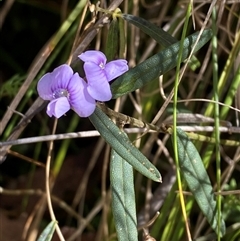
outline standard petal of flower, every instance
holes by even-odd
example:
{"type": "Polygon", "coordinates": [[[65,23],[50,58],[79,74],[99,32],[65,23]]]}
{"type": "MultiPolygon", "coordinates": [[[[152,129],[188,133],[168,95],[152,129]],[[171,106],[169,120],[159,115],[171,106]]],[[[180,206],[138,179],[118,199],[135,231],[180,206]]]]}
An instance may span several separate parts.
{"type": "Polygon", "coordinates": [[[62,97],[55,99],[50,102],[47,107],[47,113],[50,117],[55,116],[56,118],[60,118],[63,115],[70,109],[70,105],[68,99],[65,97],[62,97]]]}
{"type": "Polygon", "coordinates": [[[88,92],[95,100],[102,101],[107,101],[111,99],[112,98],[112,94],[110,90],[110,87],[105,74],[105,71],[97,66],[96,64],[90,62],[86,62],[84,65],[84,68],[86,76],[88,83],[87,88],[88,92]]]}
{"type": "Polygon", "coordinates": [[[55,70],[51,73],[52,77],[52,83],[51,88],[53,92],[58,89],[67,89],[69,82],[73,75],[73,71],[71,67],[69,65],[65,64],[62,65],[54,69],[55,70]]]}
{"type": "Polygon", "coordinates": [[[101,52],[96,50],[91,50],[87,51],[83,53],[78,56],[83,62],[90,62],[94,63],[98,65],[100,65],[100,64],[104,66],[105,65],[107,60],[105,55],[101,52]]]}
{"type": "Polygon", "coordinates": [[[51,89],[52,78],[51,73],[48,73],[46,74],[38,81],[37,88],[38,93],[41,98],[45,100],[52,100],[53,98],[53,93],[51,89]]]}
{"type": "Polygon", "coordinates": [[[87,117],[91,115],[94,112],[96,105],[95,99],[92,98],[87,91],[87,83],[77,74],[79,73],[75,73],[71,79],[68,86],[68,90],[70,95],[69,98],[70,103],[73,110],[81,117],[87,117]]]}
{"type": "Polygon", "coordinates": [[[108,63],[106,65],[104,70],[107,77],[107,80],[110,81],[116,78],[126,72],[129,68],[127,64],[127,61],[123,59],[118,59],[120,60],[115,60],[108,63]]]}

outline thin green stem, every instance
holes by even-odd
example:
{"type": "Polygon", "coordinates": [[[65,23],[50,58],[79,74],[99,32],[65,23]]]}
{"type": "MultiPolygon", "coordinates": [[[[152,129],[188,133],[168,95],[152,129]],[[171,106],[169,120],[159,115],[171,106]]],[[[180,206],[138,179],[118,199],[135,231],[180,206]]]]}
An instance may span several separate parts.
{"type": "MultiPolygon", "coordinates": [[[[217,20],[216,8],[214,6],[212,14],[212,28],[213,32],[212,45],[212,52],[213,72],[213,81],[214,99],[217,103],[219,101],[218,88],[218,62],[217,49],[218,45],[217,38],[217,28],[216,24],[217,20]]],[[[214,132],[216,143],[215,141],[216,157],[216,161],[217,187],[217,191],[221,191],[221,168],[220,163],[221,165],[220,148],[220,135],[219,128],[220,124],[219,115],[219,105],[215,102],[214,109],[215,130],[215,134],[214,132]]],[[[218,234],[217,232],[218,241],[220,241],[221,237],[220,235],[221,221],[221,197],[219,194],[217,197],[218,221],[218,234]]]]}
{"type": "Polygon", "coordinates": [[[174,125],[173,132],[173,136],[174,142],[173,146],[174,150],[174,156],[176,163],[177,169],[177,179],[179,191],[179,196],[183,215],[186,227],[187,234],[188,238],[188,240],[192,240],[190,230],[189,232],[188,220],[185,207],[185,203],[182,188],[182,183],[181,179],[179,162],[178,158],[177,137],[177,107],[178,91],[178,87],[180,80],[180,74],[181,58],[183,51],[183,43],[186,36],[189,20],[189,19],[191,15],[191,3],[189,3],[188,6],[187,12],[182,34],[178,58],[178,61],[176,69],[176,75],[174,87],[174,93],[173,102],[174,100],[173,107],[173,127],[174,125]]]}

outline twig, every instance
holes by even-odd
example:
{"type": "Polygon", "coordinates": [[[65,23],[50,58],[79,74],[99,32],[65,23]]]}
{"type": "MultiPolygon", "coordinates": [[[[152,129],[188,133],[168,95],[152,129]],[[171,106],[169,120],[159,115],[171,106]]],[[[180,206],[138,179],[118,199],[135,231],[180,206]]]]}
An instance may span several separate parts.
{"type": "MultiPolygon", "coordinates": [[[[33,143],[50,141],[55,140],[73,139],[78,138],[84,138],[95,137],[100,135],[98,131],[94,130],[89,131],[75,132],[74,132],[51,135],[48,135],[37,137],[21,138],[16,140],[0,142],[0,147],[18,145],[28,144],[33,143]]],[[[190,132],[213,132],[214,130],[214,126],[177,126],[180,127],[183,131],[190,132]]],[[[235,133],[240,134],[240,127],[234,127],[236,126],[228,127],[224,127],[222,126],[218,128],[221,133],[231,133],[229,134],[235,133]]],[[[151,132],[155,132],[157,131],[150,130],[147,128],[124,128],[125,133],[142,133],[151,132]]]]}

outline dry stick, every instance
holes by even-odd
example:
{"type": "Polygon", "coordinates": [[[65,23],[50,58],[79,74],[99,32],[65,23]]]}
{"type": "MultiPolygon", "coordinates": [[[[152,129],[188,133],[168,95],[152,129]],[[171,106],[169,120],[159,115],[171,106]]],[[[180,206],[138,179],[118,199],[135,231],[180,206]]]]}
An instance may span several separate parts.
{"type": "MultiPolygon", "coordinates": [[[[53,210],[51,198],[51,190],[54,184],[54,180],[52,183],[50,176],[50,166],[52,157],[53,145],[53,141],[51,141],[49,147],[47,159],[46,164],[46,170],[45,174],[46,174],[45,184],[46,192],[46,196],[47,200],[48,208],[51,218],[52,221],[56,221],[56,218],[53,210]]],[[[65,240],[62,233],[60,228],[58,225],[58,223],[56,223],[56,231],[60,240],[61,241],[65,241],[65,240]]],[[[56,118],[54,122],[53,131],[51,132],[55,133],[56,131],[57,124],[57,120],[56,118]]]]}
{"type": "Polygon", "coordinates": [[[103,200],[101,199],[102,200],[98,201],[94,208],[89,212],[86,218],[85,217],[86,223],[82,223],[82,225],[78,227],[76,231],[69,237],[67,241],[72,241],[79,237],[87,225],[87,224],[91,222],[91,221],[102,208],[103,206],[103,200]]]}
{"type": "MultiPolygon", "coordinates": [[[[86,138],[95,137],[100,135],[98,131],[94,130],[91,131],[75,132],[51,135],[48,135],[37,137],[22,138],[20,139],[9,141],[4,142],[0,142],[0,146],[3,150],[6,147],[16,145],[30,144],[33,143],[49,141],[56,140],[72,139],[79,138],[86,138]]],[[[183,131],[190,132],[213,132],[214,130],[214,126],[188,126],[190,125],[184,126],[185,125],[181,126],[177,126],[180,127],[183,131]]],[[[124,131],[129,134],[139,133],[156,132],[156,130],[152,130],[148,128],[145,128],[140,127],[136,128],[124,128],[124,131]]],[[[234,127],[236,126],[228,127],[221,126],[219,129],[221,133],[240,133],[240,127],[234,127]]],[[[14,154],[13,152],[8,151],[9,154],[14,154]]],[[[134,119],[135,118],[127,117],[130,119],[134,119]]],[[[145,123],[138,120],[140,122],[144,124],[145,123]]]]}
{"type": "MultiPolygon", "coordinates": [[[[25,118],[22,119],[17,126],[13,131],[12,134],[8,137],[8,141],[15,140],[19,137],[22,132],[33,117],[37,113],[45,106],[44,101],[39,97],[38,97],[33,104],[26,113],[25,118]]],[[[0,154],[0,163],[4,161],[5,160],[5,156],[8,151],[11,147],[11,145],[7,146],[1,147],[0,154]]]]}
{"type": "MultiPolygon", "coordinates": [[[[165,122],[165,121],[159,126],[151,124],[153,123],[148,123],[132,117],[130,117],[121,113],[116,112],[107,107],[102,103],[98,103],[98,107],[110,117],[116,119],[124,125],[126,124],[130,124],[137,127],[146,129],[147,131],[151,130],[153,131],[166,133],[166,126],[170,124],[172,124],[172,122],[165,122]]],[[[190,118],[190,114],[186,114],[187,118],[186,116],[185,122],[181,119],[180,118],[180,123],[195,123],[200,121],[201,119],[201,123],[208,123],[212,121],[212,119],[210,118],[205,117],[199,114],[192,115],[192,121],[190,118]]],[[[222,132],[235,133],[239,133],[240,131],[240,127],[231,126],[231,123],[226,121],[221,121],[221,123],[225,126],[220,126],[219,129],[222,132]]],[[[214,127],[212,126],[178,126],[180,127],[185,131],[205,131],[210,132],[214,131],[214,127]]],[[[185,114],[181,114],[178,116],[183,117],[184,115],[185,114]]]]}
{"type": "Polygon", "coordinates": [[[198,102],[196,101],[203,102],[212,103],[217,104],[222,106],[227,107],[230,109],[235,111],[236,112],[240,113],[240,109],[238,108],[236,108],[221,102],[208,99],[198,98],[193,98],[189,99],[186,99],[178,100],[178,103],[182,103],[187,101],[188,102],[198,102]]]}
{"type": "MultiPolygon", "coordinates": [[[[152,225],[153,225],[153,224],[156,220],[160,214],[160,212],[158,211],[154,214],[153,218],[151,218],[148,222],[141,225],[138,225],[137,227],[138,231],[139,231],[143,230],[144,234],[143,234],[145,239],[143,240],[148,241],[156,241],[155,239],[150,236],[146,229],[148,227],[152,225]]],[[[111,239],[117,238],[117,234],[115,233],[114,233],[106,240],[113,240],[111,239]]]]}
{"type": "MultiPolygon", "coordinates": [[[[92,28],[88,31],[87,32],[85,37],[81,43],[76,49],[73,54],[72,58],[72,62],[73,66],[77,61],[78,59],[78,55],[86,49],[90,43],[94,38],[97,35],[98,31],[99,28],[102,27],[107,23],[108,19],[107,15],[105,15],[101,17],[92,28]]],[[[122,2],[124,0],[114,0],[109,6],[108,10],[111,11],[115,10],[122,2]]]]}
{"type": "Polygon", "coordinates": [[[11,110],[15,110],[23,97],[28,89],[33,80],[34,79],[41,68],[52,51],[52,49],[50,45],[51,41],[51,38],[38,54],[33,62],[33,65],[30,67],[28,76],[24,82],[13,100],[10,105],[10,106],[5,113],[0,123],[0,135],[2,134],[11,117],[12,117],[13,111],[11,110]]]}
{"type": "MultiPolygon", "coordinates": [[[[206,117],[206,116],[200,114],[184,113],[179,113],[177,116],[177,122],[178,124],[183,123],[193,123],[197,124],[204,123],[214,123],[214,119],[210,117],[206,117]]],[[[164,120],[165,125],[166,124],[172,124],[173,122],[173,115],[172,115],[168,117],[164,120]]],[[[232,126],[231,122],[223,120],[220,120],[221,125],[223,126],[230,127],[232,126]]]]}
{"type": "Polygon", "coordinates": [[[36,240],[37,236],[37,229],[36,228],[42,220],[43,214],[45,210],[46,204],[46,198],[43,196],[34,207],[34,210],[28,216],[27,220],[25,223],[24,228],[22,234],[21,240],[27,241],[36,240]]]}
{"type": "Polygon", "coordinates": [[[23,155],[17,152],[10,150],[9,149],[8,154],[9,154],[18,158],[24,160],[33,164],[36,166],[38,166],[44,168],[46,167],[45,164],[42,163],[38,161],[23,155]]]}
{"type": "Polygon", "coordinates": [[[163,131],[159,127],[150,123],[146,123],[138,119],[136,119],[132,117],[130,117],[121,113],[116,112],[112,110],[103,104],[102,103],[98,103],[98,107],[101,108],[102,111],[112,118],[113,117],[115,118],[124,125],[126,124],[130,124],[134,126],[136,126],[142,128],[146,128],[150,130],[159,131],[163,131]]]}
{"type": "MultiPolygon", "coordinates": [[[[50,194],[50,186],[49,182],[50,166],[51,152],[53,148],[53,142],[51,142],[50,145],[49,149],[48,158],[46,166],[46,195],[42,195],[41,204],[40,202],[39,209],[36,205],[35,207],[36,213],[37,214],[29,216],[28,221],[25,226],[25,232],[23,233],[23,237],[26,237],[27,235],[27,230],[29,233],[29,228],[31,224],[31,229],[34,230],[34,231],[29,234],[28,240],[35,240],[36,238],[37,232],[34,232],[39,224],[40,217],[42,217],[44,211],[47,203],[49,208],[49,209],[52,220],[55,220],[54,214],[52,208],[50,194]],[[35,220],[34,218],[33,220],[33,216],[36,216],[35,220]]],[[[57,223],[56,225],[56,229],[59,235],[59,239],[62,241],[64,241],[64,239],[62,235],[59,227],[57,223]]],[[[55,118],[54,129],[53,127],[53,132],[55,132],[57,122],[55,118]]],[[[1,192],[1,188],[0,190],[1,192]]]]}
{"type": "Polygon", "coordinates": [[[0,17],[1,15],[0,20],[0,29],[1,29],[3,24],[6,17],[14,2],[14,0],[6,0],[4,5],[3,6],[0,11],[0,17]]]}
{"type": "MultiPolygon", "coordinates": [[[[74,132],[51,135],[48,135],[36,137],[32,137],[16,139],[8,141],[0,142],[0,146],[2,149],[7,148],[10,146],[27,144],[40,142],[56,140],[72,139],[79,138],[86,138],[95,137],[100,135],[98,131],[94,130],[89,130],[91,131],[74,132]]],[[[168,121],[166,122],[164,121],[161,127],[151,125],[142,121],[117,112],[111,111],[111,112],[107,111],[106,113],[112,118],[116,119],[123,124],[130,124],[138,127],[135,128],[124,128],[124,131],[129,134],[137,133],[162,132],[166,132],[165,126],[171,125],[172,123],[168,121]]],[[[201,126],[191,125],[193,126],[185,125],[178,125],[182,130],[188,132],[214,132],[214,126],[201,126]]],[[[226,126],[220,126],[219,130],[222,133],[240,133],[240,127],[232,126],[228,125],[226,126]]],[[[183,122],[180,119],[179,123],[196,123],[197,122],[191,122],[190,120],[186,120],[183,122]]],[[[7,153],[17,156],[17,154],[13,152],[8,150],[7,153]]],[[[200,123],[207,123],[204,120],[200,123]]],[[[25,159],[28,161],[31,159],[25,159]]],[[[228,124],[227,123],[222,124],[228,124]]]]}
{"type": "Polygon", "coordinates": [[[81,18],[79,22],[77,31],[76,32],[74,40],[70,54],[70,56],[67,62],[69,65],[72,61],[72,54],[76,48],[77,44],[78,39],[77,41],[77,39],[80,34],[80,30],[81,30],[84,19],[85,18],[88,7],[88,5],[86,5],[83,11],[81,18]]]}
{"type": "Polygon", "coordinates": [[[143,226],[146,221],[160,210],[163,203],[168,194],[171,190],[172,187],[175,182],[176,178],[173,159],[170,156],[169,152],[166,147],[166,144],[169,139],[170,135],[166,134],[161,141],[159,138],[156,141],[156,145],[157,143],[158,147],[152,161],[153,165],[155,165],[156,166],[159,161],[162,157],[160,158],[161,154],[163,153],[166,158],[171,166],[172,165],[170,169],[165,175],[163,179],[163,183],[160,185],[152,193],[152,180],[148,179],[147,181],[145,193],[146,193],[145,202],[145,203],[144,207],[139,210],[137,217],[138,226],[143,226]]]}
{"type": "MultiPolygon", "coordinates": [[[[145,226],[145,227],[142,228],[143,232],[143,234],[144,240],[151,241],[156,241],[156,239],[155,239],[151,236],[146,228],[150,226],[155,222],[158,217],[160,213],[161,212],[157,212],[154,216],[145,226]]],[[[140,228],[137,229],[140,230],[140,228]]]]}
{"type": "MultiPolygon", "coordinates": [[[[75,195],[71,205],[74,210],[79,203],[80,201],[81,200],[83,204],[83,201],[84,199],[86,194],[88,181],[91,173],[95,165],[102,150],[105,144],[104,140],[101,137],[98,141],[98,142],[91,158],[89,161],[89,164],[87,168],[84,172],[83,176],[81,179],[81,181],[78,187],[75,195]]],[[[82,221],[81,219],[80,221],[82,221]]]]}
{"type": "MultiPolygon", "coordinates": [[[[58,140],[70,139],[79,138],[84,138],[95,137],[100,135],[98,131],[94,130],[90,131],[76,132],[74,132],[59,134],[52,135],[48,135],[36,137],[23,138],[19,139],[2,142],[0,142],[0,147],[2,147],[2,149],[6,147],[14,145],[18,145],[34,143],[47,141],[58,140]]],[[[146,128],[140,129],[142,128],[127,128],[125,129],[124,129],[126,133],[140,133],[145,132],[148,130],[146,128]]]]}
{"type": "MultiPolygon", "coordinates": [[[[44,63],[48,56],[51,52],[51,50],[47,43],[43,49],[35,59],[37,61],[29,71],[30,73],[23,85],[19,91],[20,94],[16,96],[0,123],[0,135],[1,135],[12,115],[12,109],[15,110],[21,99],[27,90],[32,81],[44,63]],[[39,59],[38,61],[39,56],[43,56],[39,59]]],[[[83,52],[87,47],[96,35],[98,31],[98,28],[103,26],[106,20],[106,16],[102,16],[97,22],[94,26],[94,28],[89,31],[86,36],[78,47],[73,54],[73,59],[72,64],[74,64],[77,60],[79,53],[83,52]]],[[[26,120],[30,121],[40,109],[44,107],[44,101],[39,97],[29,109],[26,114],[26,120]],[[30,112],[33,115],[29,115],[30,112]]],[[[27,124],[12,133],[8,140],[16,140],[20,135],[25,128],[27,124]]],[[[0,163],[5,160],[5,156],[7,152],[12,146],[8,146],[0,149],[0,163]]],[[[120,5],[123,0],[114,0],[107,9],[111,11],[116,9],[120,5]]],[[[17,126],[22,125],[23,118],[17,126]]]]}
{"type": "MultiPolygon", "coordinates": [[[[89,161],[89,164],[87,168],[84,172],[84,174],[78,187],[71,206],[72,209],[75,209],[78,204],[79,204],[80,207],[78,211],[79,214],[82,213],[84,206],[84,201],[87,189],[87,186],[90,175],[102,150],[102,149],[105,144],[104,140],[101,137],[98,141],[97,146],[94,151],[93,155],[89,161]],[[81,204],[80,202],[81,200],[81,204]]],[[[86,220],[86,219],[81,218],[83,219],[78,219],[78,226],[88,224],[86,220]]]]}

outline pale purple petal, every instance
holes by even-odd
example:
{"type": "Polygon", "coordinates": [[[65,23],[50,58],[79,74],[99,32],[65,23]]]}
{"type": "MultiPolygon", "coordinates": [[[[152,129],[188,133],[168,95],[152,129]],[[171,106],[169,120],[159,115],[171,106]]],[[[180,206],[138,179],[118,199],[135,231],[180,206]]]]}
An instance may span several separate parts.
{"type": "Polygon", "coordinates": [[[127,64],[127,61],[123,59],[118,59],[120,60],[115,60],[110,62],[105,65],[105,69],[104,70],[107,77],[107,80],[110,81],[116,78],[126,72],[129,68],[127,64]]]}
{"type": "Polygon", "coordinates": [[[56,118],[60,118],[63,115],[70,109],[70,105],[68,99],[65,97],[62,97],[55,99],[50,102],[47,107],[47,113],[50,117],[55,116],[56,118]]]}
{"type": "Polygon", "coordinates": [[[84,65],[84,68],[86,76],[88,83],[87,89],[89,94],[95,99],[99,101],[107,101],[111,99],[112,98],[112,94],[110,88],[110,86],[105,75],[105,71],[97,66],[96,64],[88,62],[87,61],[84,65]]]}
{"type": "Polygon", "coordinates": [[[45,100],[53,100],[53,96],[54,92],[58,89],[66,89],[67,85],[73,74],[73,71],[69,65],[64,64],[54,69],[54,71],[50,73],[45,74],[39,81],[37,86],[37,90],[39,94],[40,97],[45,100]]]}
{"type": "Polygon", "coordinates": [[[48,73],[46,74],[38,81],[37,88],[38,93],[41,98],[45,100],[52,100],[53,98],[53,94],[51,88],[52,78],[51,73],[48,73]]]}
{"type": "Polygon", "coordinates": [[[67,89],[69,82],[73,75],[73,71],[71,67],[69,65],[65,64],[64,64],[60,66],[54,69],[54,70],[51,74],[52,82],[51,86],[52,92],[56,91],[58,89],[67,89]]]}
{"type": "Polygon", "coordinates": [[[90,86],[92,85],[88,85],[87,90],[90,95],[95,99],[99,101],[107,101],[111,100],[112,96],[112,95],[109,83],[104,81],[104,82],[101,83],[100,86],[97,84],[90,86]]]}
{"type": "Polygon", "coordinates": [[[68,90],[70,95],[69,97],[69,101],[73,110],[81,117],[87,117],[91,115],[94,112],[96,105],[95,99],[92,98],[87,91],[87,83],[80,77],[79,77],[78,73],[75,73],[71,79],[68,86],[68,90]]]}
{"type": "Polygon", "coordinates": [[[107,60],[105,55],[100,51],[92,50],[88,50],[90,51],[87,51],[83,53],[78,56],[83,62],[91,62],[97,64],[99,67],[99,65],[103,65],[103,66],[105,65],[107,60]]]}

